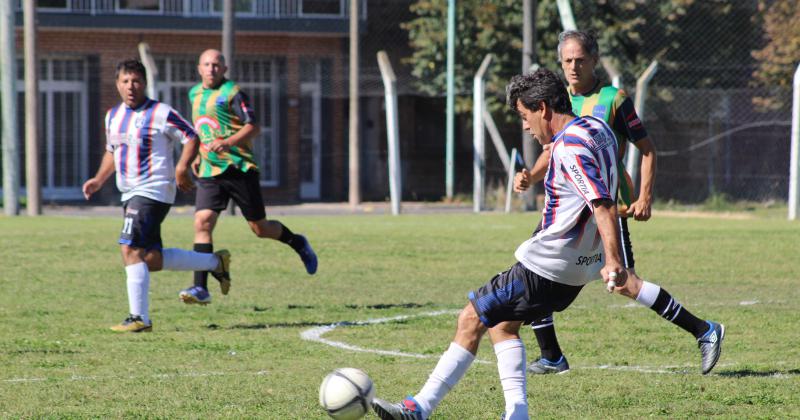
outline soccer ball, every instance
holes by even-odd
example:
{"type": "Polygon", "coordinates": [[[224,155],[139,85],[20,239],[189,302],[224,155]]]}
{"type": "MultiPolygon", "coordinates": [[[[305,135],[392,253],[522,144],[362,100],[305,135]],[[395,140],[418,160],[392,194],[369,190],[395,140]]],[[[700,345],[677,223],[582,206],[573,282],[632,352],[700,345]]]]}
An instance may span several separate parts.
{"type": "Polygon", "coordinates": [[[351,420],[360,419],[368,412],[375,394],[375,389],[372,381],[366,373],[358,369],[352,368],[339,368],[327,375],[321,385],[319,395],[320,404],[332,418],[339,420],[351,420]]]}

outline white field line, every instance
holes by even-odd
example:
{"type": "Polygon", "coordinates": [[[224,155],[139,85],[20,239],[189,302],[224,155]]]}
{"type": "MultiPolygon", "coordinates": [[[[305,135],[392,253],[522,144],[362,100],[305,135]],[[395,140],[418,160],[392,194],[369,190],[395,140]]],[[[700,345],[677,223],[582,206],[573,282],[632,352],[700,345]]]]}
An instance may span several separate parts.
{"type": "Polygon", "coordinates": [[[74,375],[64,378],[17,378],[5,379],[0,382],[7,383],[27,383],[51,381],[55,380],[82,381],[92,381],[130,379],[140,379],[144,378],[157,379],[187,378],[200,377],[230,376],[239,375],[252,375],[256,376],[265,375],[269,372],[263,370],[254,372],[194,372],[178,374],[163,374],[120,376],[115,376],[111,375],[105,376],[92,376],[74,375]]]}

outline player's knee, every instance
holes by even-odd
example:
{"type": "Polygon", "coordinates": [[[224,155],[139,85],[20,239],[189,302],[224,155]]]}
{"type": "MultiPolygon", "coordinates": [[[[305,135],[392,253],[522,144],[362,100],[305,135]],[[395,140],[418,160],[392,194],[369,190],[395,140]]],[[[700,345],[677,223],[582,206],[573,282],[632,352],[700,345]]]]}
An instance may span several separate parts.
{"type": "Polygon", "coordinates": [[[459,332],[469,335],[477,335],[484,327],[477,313],[472,305],[468,304],[459,314],[457,327],[459,332]]]}

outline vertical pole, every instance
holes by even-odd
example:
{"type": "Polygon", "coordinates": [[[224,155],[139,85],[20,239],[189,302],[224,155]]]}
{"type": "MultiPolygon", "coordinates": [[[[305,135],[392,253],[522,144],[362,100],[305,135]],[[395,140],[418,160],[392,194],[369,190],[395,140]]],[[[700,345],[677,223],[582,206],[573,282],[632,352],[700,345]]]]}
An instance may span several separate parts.
{"type": "Polygon", "coordinates": [[[789,209],[788,220],[797,220],[797,215],[798,205],[800,201],[800,185],[798,178],[800,171],[800,66],[799,64],[794,74],[793,85],[792,118],[790,161],[790,172],[789,201],[788,205],[789,209]]]}
{"type": "MultiPolygon", "coordinates": [[[[235,15],[234,0],[223,0],[222,31],[222,53],[225,58],[225,64],[227,68],[226,77],[232,77],[235,60],[235,32],[234,21],[235,15]]],[[[227,211],[231,215],[235,215],[236,211],[235,202],[230,200],[227,211]]]]}
{"type": "Polygon", "coordinates": [[[448,0],[447,27],[447,54],[446,75],[447,91],[446,114],[446,197],[452,200],[454,192],[454,140],[455,97],[455,74],[455,31],[456,9],[456,0],[448,0]]]}
{"type": "Polygon", "coordinates": [[[2,141],[3,169],[3,204],[5,216],[19,215],[19,166],[18,131],[16,113],[17,108],[16,71],[16,60],[14,6],[11,1],[2,1],[0,5],[0,68],[2,83],[2,141]]]}
{"type": "Polygon", "coordinates": [[[379,67],[382,77],[385,89],[386,119],[387,117],[387,133],[389,169],[389,178],[392,215],[399,215],[401,211],[402,189],[402,176],[400,160],[398,113],[396,86],[396,77],[387,55],[385,51],[378,51],[378,57],[379,67]]]}
{"type": "MultiPolygon", "coordinates": [[[[535,40],[535,26],[537,1],[533,0],[524,0],[523,5],[523,45],[522,68],[522,74],[526,74],[530,72],[532,64],[536,62],[534,50],[535,40]]],[[[538,150],[533,140],[525,130],[522,130],[521,139],[523,159],[527,168],[532,168],[538,157],[538,150]]],[[[536,191],[535,185],[522,194],[526,210],[535,210],[536,206],[535,197],[536,191]]]]}
{"type": "Polygon", "coordinates": [[[361,203],[360,169],[359,102],[359,41],[358,32],[359,0],[350,0],[350,9],[349,32],[350,41],[349,48],[349,170],[349,204],[354,207],[361,203]]]}
{"type": "Polygon", "coordinates": [[[477,213],[481,211],[484,207],[485,195],[484,189],[485,179],[485,130],[483,116],[485,109],[484,80],[484,76],[492,60],[492,55],[487,53],[482,63],[473,80],[473,186],[473,211],[477,213]]]}
{"type": "Polygon", "coordinates": [[[39,113],[38,108],[39,95],[38,82],[39,63],[37,58],[36,43],[36,12],[35,1],[24,1],[24,50],[25,72],[25,115],[26,163],[27,215],[32,216],[41,215],[41,193],[39,155],[38,120],[39,113]]]}
{"type": "MultiPolygon", "coordinates": [[[[658,66],[658,61],[654,59],[637,80],[634,106],[641,121],[644,121],[645,109],[645,105],[647,94],[647,90],[649,83],[654,76],[658,66]]],[[[638,148],[634,147],[629,147],[627,153],[626,169],[630,176],[635,189],[638,184],[640,152],[638,148]]]]}
{"type": "Polygon", "coordinates": [[[511,205],[513,188],[515,173],[515,169],[517,158],[517,148],[512,148],[510,159],[511,165],[508,167],[507,176],[508,177],[507,182],[506,199],[505,206],[505,213],[510,213],[511,209],[511,205]]]}

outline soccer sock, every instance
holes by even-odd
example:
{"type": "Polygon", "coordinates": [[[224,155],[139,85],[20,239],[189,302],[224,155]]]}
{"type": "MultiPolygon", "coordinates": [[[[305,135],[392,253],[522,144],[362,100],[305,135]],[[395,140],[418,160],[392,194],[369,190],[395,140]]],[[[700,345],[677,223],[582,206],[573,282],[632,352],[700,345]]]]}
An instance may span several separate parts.
{"type": "MultiPolygon", "coordinates": [[[[194,285],[199,286],[207,290],[208,271],[194,271],[194,285]]],[[[193,248],[195,252],[204,253],[213,253],[213,243],[195,243],[193,248]]]]}
{"type": "Polygon", "coordinates": [[[524,345],[521,339],[513,339],[496,343],[494,347],[497,359],[498,371],[505,398],[505,420],[528,420],[528,407],[526,395],[526,386],[525,363],[526,358],[524,345]]]}
{"type": "Polygon", "coordinates": [[[127,278],[127,286],[129,305],[129,313],[135,316],[137,315],[141,317],[145,324],[150,325],[148,302],[149,304],[148,294],[150,277],[148,268],[145,262],[142,262],[130,265],[125,267],[127,278]]]}
{"type": "Polygon", "coordinates": [[[302,241],[298,240],[297,236],[287,227],[280,222],[276,221],[274,222],[281,225],[282,229],[281,234],[278,239],[279,241],[284,243],[288,245],[298,252],[302,249],[304,245],[302,241]]]}
{"type": "Polygon", "coordinates": [[[639,294],[636,299],[641,304],[648,307],[665,319],[680,327],[690,333],[697,338],[701,337],[709,328],[706,322],[694,316],[669,294],[666,290],[655,284],[644,280],[639,294]]]}
{"type": "Polygon", "coordinates": [[[541,357],[553,362],[558,361],[563,355],[559,345],[555,331],[553,315],[551,314],[546,317],[535,321],[531,325],[536,337],[541,353],[541,357]]]}
{"type": "Polygon", "coordinates": [[[447,351],[442,356],[420,392],[414,398],[423,414],[422,417],[427,418],[438,405],[447,393],[457,384],[474,360],[475,356],[463,347],[452,341],[447,351]]]}
{"type": "Polygon", "coordinates": [[[197,252],[173,248],[162,249],[163,265],[163,270],[182,271],[191,271],[196,270],[201,271],[213,271],[219,266],[219,259],[215,254],[197,252]]]}

